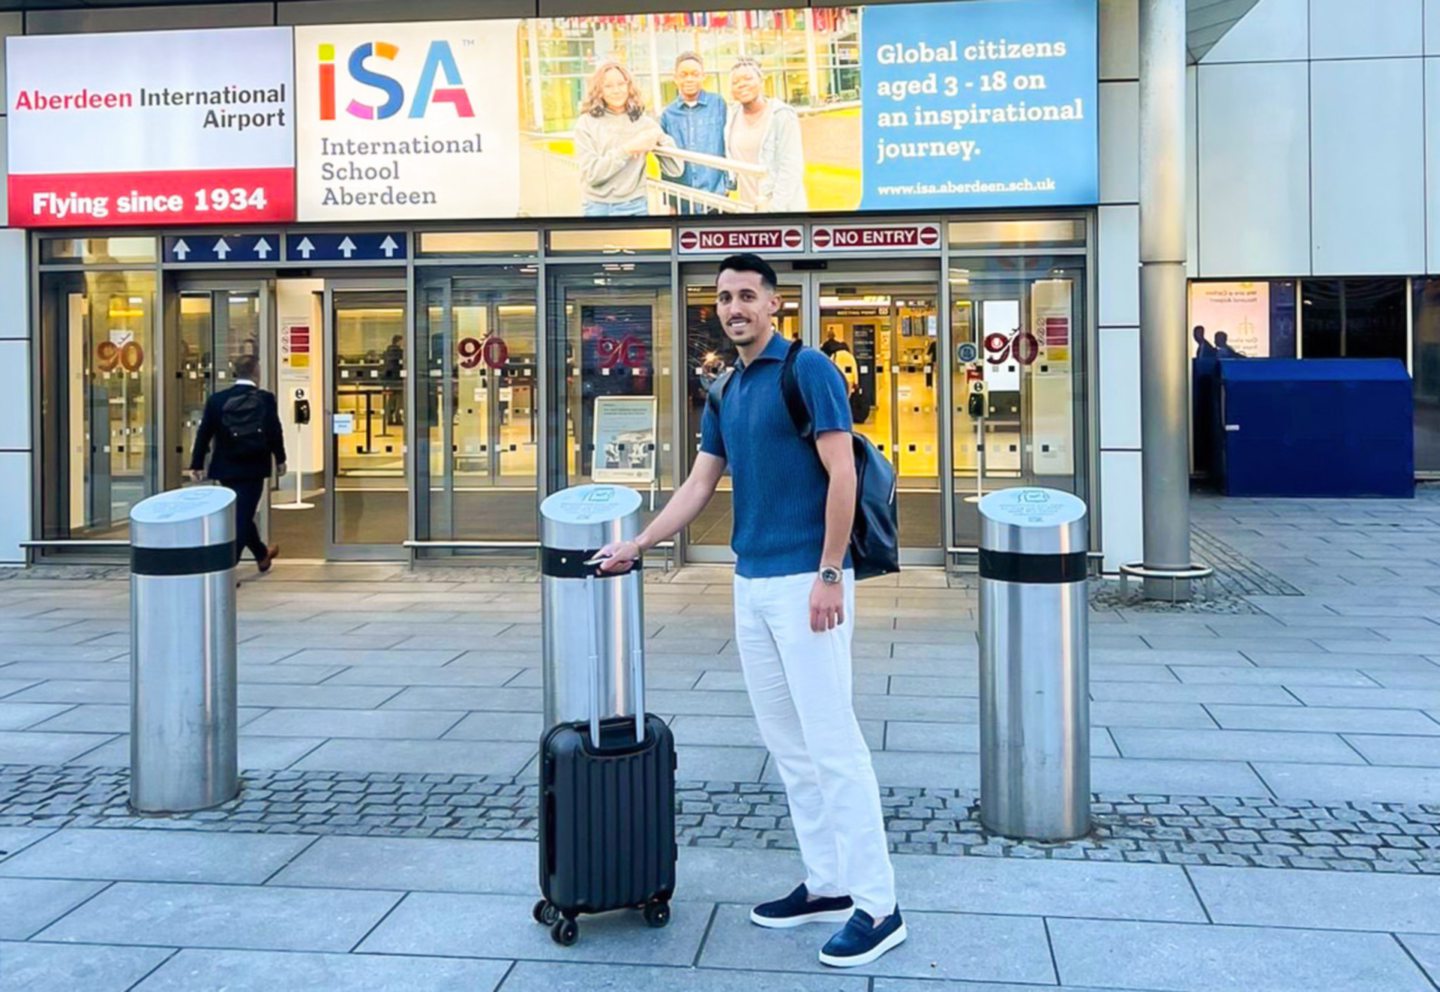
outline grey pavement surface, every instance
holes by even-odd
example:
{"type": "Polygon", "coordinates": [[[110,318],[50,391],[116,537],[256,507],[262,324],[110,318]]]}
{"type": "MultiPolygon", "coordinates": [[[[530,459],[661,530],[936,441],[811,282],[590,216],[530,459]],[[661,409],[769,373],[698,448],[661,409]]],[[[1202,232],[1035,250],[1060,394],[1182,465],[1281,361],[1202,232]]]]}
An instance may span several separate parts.
{"type": "Polygon", "coordinates": [[[579,945],[560,949],[527,916],[534,891],[534,742],[540,731],[538,589],[529,571],[282,564],[240,590],[242,796],[225,810],[144,821],[126,813],[128,585],[110,569],[0,573],[0,990],[457,989],[853,990],[863,992],[1008,992],[1039,988],[1182,992],[1440,989],[1440,491],[1426,487],[1415,502],[1196,501],[1196,554],[1220,568],[1213,599],[1175,610],[1125,601],[1110,587],[1092,597],[1092,677],[1096,835],[1071,845],[1018,845],[985,835],[977,823],[975,587],[966,577],[916,571],[861,586],[856,644],[857,708],[877,758],[910,942],[857,974],[825,972],[814,959],[826,926],[773,934],[749,926],[745,909],[799,879],[784,803],[750,717],[730,633],[728,573],[696,567],[651,577],[646,589],[650,709],[670,719],[680,745],[682,789],[680,882],[672,925],[654,932],[627,914],[583,922],[579,945]]]}

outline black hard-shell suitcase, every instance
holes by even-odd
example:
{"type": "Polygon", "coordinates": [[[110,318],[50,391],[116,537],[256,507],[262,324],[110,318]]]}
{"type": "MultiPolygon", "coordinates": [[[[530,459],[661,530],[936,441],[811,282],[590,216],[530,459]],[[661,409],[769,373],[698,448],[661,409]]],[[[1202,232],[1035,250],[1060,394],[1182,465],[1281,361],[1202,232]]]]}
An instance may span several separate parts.
{"type": "MultiPolygon", "coordinates": [[[[669,903],[675,887],[675,746],[670,729],[659,717],[598,719],[598,656],[594,617],[588,616],[591,676],[591,721],[555,725],[543,735],[540,747],[540,886],[544,898],[533,908],[536,921],[550,927],[554,941],[567,946],[578,938],[577,916],[625,908],[642,909],[648,925],[663,928],[669,921],[669,903]]],[[[635,714],[643,713],[643,646],[636,629],[631,664],[635,714]]]]}

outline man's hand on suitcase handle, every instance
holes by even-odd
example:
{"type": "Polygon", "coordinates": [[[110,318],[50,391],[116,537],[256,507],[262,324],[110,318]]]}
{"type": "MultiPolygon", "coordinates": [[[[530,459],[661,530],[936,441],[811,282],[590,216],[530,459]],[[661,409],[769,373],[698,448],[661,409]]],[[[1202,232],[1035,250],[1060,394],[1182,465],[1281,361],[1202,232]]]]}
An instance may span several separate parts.
{"type": "Polygon", "coordinates": [[[597,553],[596,557],[584,564],[598,563],[600,571],[609,574],[622,574],[629,571],[641,555],[641,548],[636,541],[621,541],[608,544],[597,553]]]}

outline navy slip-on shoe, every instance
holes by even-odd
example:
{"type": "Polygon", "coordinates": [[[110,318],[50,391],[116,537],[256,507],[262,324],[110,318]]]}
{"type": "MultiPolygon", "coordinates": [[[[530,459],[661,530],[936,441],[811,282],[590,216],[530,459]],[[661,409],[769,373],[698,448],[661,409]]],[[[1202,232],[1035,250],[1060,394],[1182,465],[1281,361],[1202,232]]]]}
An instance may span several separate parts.
{"type": "Polygon", "coordinates": [[[843,928],[826,943],[819,954],[820,963],[833,967],[855,967],[871,963],[904,941],[909,936],[898,906],[878,928],[869,913],[857,909],[843,928]]]}
{"type": "Polygon", "coordinates": [[[807,887],[803,883],[784,898],[755,906],[750,915],[751,922],[762,927],[781,929],[794,927],[813,922],[839,922],[849,919],[853,908],[853,902],[850,896],[809,898],[807,887]]]}

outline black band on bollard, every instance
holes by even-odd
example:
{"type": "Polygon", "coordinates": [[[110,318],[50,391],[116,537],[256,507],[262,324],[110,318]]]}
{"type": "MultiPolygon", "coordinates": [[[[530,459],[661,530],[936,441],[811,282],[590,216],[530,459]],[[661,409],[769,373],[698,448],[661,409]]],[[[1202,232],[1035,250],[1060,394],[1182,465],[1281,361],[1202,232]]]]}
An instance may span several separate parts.
{"type": "Polygon", "coordinates": [[[992,551],[981,548],[979,552],[979,574],[981,578],[1015,583],[1038,584],[1058,584],[1078,582],[1086,579],[1088,572],[1087,553],[1082,551],[1063,554],[1040,554],[992,551]]]}
{"type": "Polygon", "coordinates": [[[178,548],[152,548],[131,546],[131,573],[139,575],[164,576],[196,575],[227,571],[236,566],[236,546],[228,542],[223,544],[178,548]]]}
{"type": "Polygon", "coordinates": [[[603,579],[619,578],[642,568],[642,559],[636,558],[631,568],[625,572],[616,573],[602,572],[599,564],[587,566],[586,562],[596,557],[599,553],[599,549],[585,550],[570,550],[541,547],[541,571],[544,576],[560,578],[580,578],[593,577],[603,579]]]}

